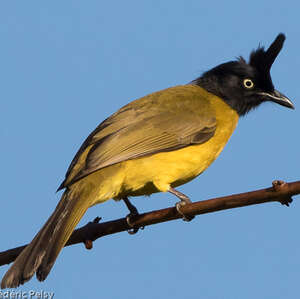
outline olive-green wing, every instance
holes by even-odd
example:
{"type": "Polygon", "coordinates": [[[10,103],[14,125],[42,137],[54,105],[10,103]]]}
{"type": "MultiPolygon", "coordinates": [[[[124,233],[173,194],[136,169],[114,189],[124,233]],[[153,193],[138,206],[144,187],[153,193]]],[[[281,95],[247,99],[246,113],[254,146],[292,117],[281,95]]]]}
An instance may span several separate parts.
{"type": "Polygon", "coordinates": [[[182,148],[191,145],[204,143],[213,136],[216,128],[216,121],[214,111],[211,107],[208,98],[208,93],[199,87],[188,85],[184,86],[178,86],[154,93],[138,100],[132,102],[122,108],[98,126],[91,134],[83,144],[73,160],[67,172],[65,181],[61,184],[59,190],[88,175],[102,168],[124,161],[166,151],[170,151],[182,148]]]}

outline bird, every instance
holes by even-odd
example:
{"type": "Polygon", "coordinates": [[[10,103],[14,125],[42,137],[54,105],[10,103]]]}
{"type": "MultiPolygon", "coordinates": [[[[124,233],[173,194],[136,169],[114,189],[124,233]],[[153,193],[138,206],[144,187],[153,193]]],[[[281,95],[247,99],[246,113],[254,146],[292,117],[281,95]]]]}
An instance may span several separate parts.
{"type": "Polygon", "coordinates": [[[262,45],[251,52],[248,62],[242,57],[220,64],[205,72],[189,83],[172,87],[152,93],[129,103],[103,121],[85,140],[73,159],[58,190],[64,190],[61,198],[53,213],[38,233],[16,259],[1,281],[1,288],[15,288],[29,280],[35,274],[39,281],[45,280],[54,264],[56,259],[78,223],[89,207],[112,199],[124,201],[130,212],[127,219],[130,225],[130,217],[139,213],[128,198],[137,196],[148,195],[158,192],[169,192],[181,199],[175,206],[183,219],[189,221],[192,217],[181,212],[181,207],[191,202],[190,198],[175,188],[188,182],[202,174],[219,155],[235,129],[239,119],[261,104],[267,102],[273,102],[294,110],[292,101],[274,88],[270,74],[271,66],[282,49],[286,36],[280,32],[267,50],[262,45]]]}

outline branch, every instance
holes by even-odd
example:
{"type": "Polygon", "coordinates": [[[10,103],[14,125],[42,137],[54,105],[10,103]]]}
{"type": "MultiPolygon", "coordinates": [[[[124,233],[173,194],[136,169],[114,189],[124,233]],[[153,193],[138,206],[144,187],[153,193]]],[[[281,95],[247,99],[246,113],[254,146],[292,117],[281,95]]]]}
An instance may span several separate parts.
{"type": "MultiPolygon", "coordinates": [[[[269,188],[238,194],[221,197],[202,201],[195,202],[186,205],[181,208],[182,212],[187,215],[197,215],[246,206],[276,201],[288,206],[292,201],[292,196],[300,193],[300,181],[288,183],[281,181],[273,181],[273,186],[269,188]]],[[[101,237],[108,235],[113,234],[132,229],[128,224],[125,218],[115,220],[102,223],[98,223],[100,219],[98,216],[93,222],[90,222],[84,226],[74,231],[65,246],[68,246],[79,243],[84,243],[87,249],[92,249],[92,242],[101,237]]],[[[182,217],[177,211],[175,207],[172,207],[137,215],[130,219],[136,230],[143,227],[172,220],[178,219],[182,217]]],[[[13,262],[16,258],[27,245],[14,248],[6,251],[0,252],[0,266],[13,262]]]]}

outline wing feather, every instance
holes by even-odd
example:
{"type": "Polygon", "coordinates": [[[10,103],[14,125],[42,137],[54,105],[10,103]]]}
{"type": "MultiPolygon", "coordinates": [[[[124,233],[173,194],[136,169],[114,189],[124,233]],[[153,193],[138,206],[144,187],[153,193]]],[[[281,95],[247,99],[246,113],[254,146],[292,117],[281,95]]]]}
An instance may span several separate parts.
{"type": "Polygon", "coordinates": [[[67,172],[65,180],[58,190],[63,188],[100,169],[120,162],[162,152],[175,150],[191,145],[204,143],[213,136],[216,128],[216,121],[214,111],[210,105],[208,98],[208,93],[199,87],[190,85],[178,86],[162,91],[148,95],[125,106],[103,122],[93,131],[83,144],[78,152],[75,156],[67,172]]]}

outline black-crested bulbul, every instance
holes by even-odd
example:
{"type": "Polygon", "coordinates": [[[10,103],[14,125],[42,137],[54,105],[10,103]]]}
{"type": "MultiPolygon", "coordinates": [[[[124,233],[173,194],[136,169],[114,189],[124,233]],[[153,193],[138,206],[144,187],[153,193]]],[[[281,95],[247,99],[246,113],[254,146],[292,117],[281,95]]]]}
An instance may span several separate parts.
{"type": "MultiPolygon", "coordinates": [[[[270,101],[294,109],[292,102],[274,88],[270,74],[271,66],[282,48],[285,38],[284,34],[279,34],[275,40],[267,50],[261,47],[251,53],[248,63],[242,58],[222,64],[206,72],[189,84],[173,87],[153,93],[130,103],[119,110],[101,123],[87,138],[75,156],[59,189],[65,189],[61,199],[53,213],[31,242],[21,253],[6,273],[1,282],[1,288],[17,287],[27,281],[35,274],[41,282],[46,278],[60,252],[79,221],[90,206],[112,199],[124,199],[132,213],[134,209],[128,200],[130,196],[149,195],[156,192],[171,192],[180,198],[182,204],[189,202],[188,197],[174,189],[198,176],[217,158],[236,127],[239,118],[264,102],[270,101]]],[[[176,207],[180,213],[180,202],[176,207]]]]}

